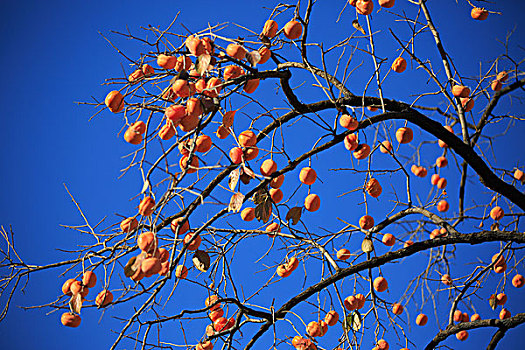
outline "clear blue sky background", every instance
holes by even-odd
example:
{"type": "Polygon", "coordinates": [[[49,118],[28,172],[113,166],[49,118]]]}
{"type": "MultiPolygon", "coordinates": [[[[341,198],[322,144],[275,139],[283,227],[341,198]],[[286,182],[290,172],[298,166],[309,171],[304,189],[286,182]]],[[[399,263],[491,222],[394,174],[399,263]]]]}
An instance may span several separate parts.
{"type": "MultiPolygon", "coordinates": [[[[139,35],[139,26],[149,25],[166,27],[180,10],[181,22],[191,30],[203,29],[207,23],[230,21],[258,31],[270,13],[261,6],[273,7],[275,1],[158,1],[151,3],[136,1],[66,1],[0,2],[0,25],[2,78],[0,82],[0,115],[3,132],[3,150],[0,154],[2,193],[0,200],[0,224],[6,227],[12,225],[17,250],[28,264],[46,264],[69,256],[56,250],[67,249],[89,240],[58,225],[81,225],[82,220],[64,188],[65,183],[93,224],[107,216],[103,228],[117,221],[115,214],[131,214],[138,203],[127,200],[140,191],[141,183],[137,172],[118,180],[119,171],[126,163],[120,158],[132,149],[117,134],[123,124],[121,117],[105,111],[89,122],[94,109],[77,105],[75,101],[90,101],[92,96],[101,101],[110,89],[100,85],[107,77],[122,76],[121,64],[126,63],[97,32],[109,35],[134,59],[144,47],[109,34],[110,30],[126,31],[126,26],[139,35]]],[[[109,317],[130,315],[130,310],[123,307],[112,308],[101,318],[97,310],[86,310],[80,329],[71,329],[60,326],[60,312],[47,313],[49,309],[24,311],[16,307],[48,303],[58,296],[65,277],[58,277],[62,269],[33,275],[23,294],[18,292],[7,317],[0,325],[0,349],[99,349],[108,348],[116,337],[107,328],[118,330],[119,323],[109,317]]],[[[497,40],[503,41],[509,32],[514,31],[511,41],[512,53],[520,60],[524,54],[515,47],[525,41],[522,14],[524,9],[521,1],[499,1],[493,8],[504,13],[503,17],[491,15],[485,23],[470,20],[470,7],[465,1],[428,1],[447,48],[463,76],[474,76],[486,70],[490,61],[503,52],[503,46],[497,40]]],[[[330,34],[347,35],[354,31],[347,25],[354,15],[347,7],[339,24],[334,22],[343,5],[341,1],[318,1],[312,33],[313,40],[331,40],[330,34]]],[[[511,129],[507,142],[495,145],[496,166],[509,169],[523,162],[523,126],[511,129]]],[[[429,87],[422,71],[416,71],[388,83],[386,97],[412,101],[410,94],[429,87]]],[[[378,37],[381,57],[394,57],[396,48],[386,29],[395,17],[381,13],[374,15],[375,26],[383,31],[378,37]]],[[[453,349],[479,349],[487,343],[493,330],[471,331],[467,344],[451,339],[445,343],[453,349]]],[[[523,312],[523,291],[510,289],[508,306],[514,313],[523,312]]],[[[412,338],[419,347],[429,340],[436,328],[432,325],[413,333],[412,338]]],[[[510,331],[499,348],[506,349],[523,340],[523,329],[510,331]]],[[[520,102],[506,100],[497,113],[519,115],[523,110],[520,102]]],[[[370,71],[357,71],[350,85],[355,93],[360,93],[370,71]]],[[[489,249],[463,248],[459,252],[487,259],[498,245],[491,245],[489,249]]],[[[277,306],[301,289],[291,280],[279,282],[288,293],[276,301],[277,306]]],[[[327,198],[341,192],[327,172],[323,190],[327,198]]],[[[326,157],[319,160],[319,168],[336,168],[350,165],[329,163],[326,157]]],[[[394,301],[405,284],[391,286],[389,301],[394,301]]],[[[398,0],[395,11],[401,14],[401,7],[413,12],[413,6],[398,0]]],[[[342,209],[323,201],[324,214],[342,209]]],[[[422,42],[416,46],[435,56],[435,50],[422,42]]],[[[204,328],[200,323],[190,334],[195,334],[194,343],[204,328]]],[[[481,302],[480,314],[491,315],[485,302],[481,302]]],[[[336,336],[322,340],[320,344],[328,348],[336,336]]],[[[382,272],[396,274],[396,265],[390,265],[382,272]]],[[[438,152],[434,147],[426,165],[430,165],[438,152]]],[[[271,102],[271,88],[267,86],[268,96],[259,97],[271,102]]],[[[381,210],[381,203],[372,203],[372,210],[381,210]]],[[[173,30],[186,33],[178,22],[173,30]]],[[[359,209],[352,217],[354,221],[363,213],[359,209]]],[[[480,198],[490,198],[491,193],[479,193],[480,198]]],[[[301,140],[298,135],[291,135],[291,142],[301,140]]],[[[391,349],[398,348],[392,336],[391,349]]],[[[416,131],[416,141],[424,136],[416,131]]],[[[419,310],[411,309],[412,319],[419,310]]],[[[310,95],[304,94],[305,100],[311,102],[310,95]]],[[[429,303],[424,311],[430,315],[429,303]]],[[[450,187],[455,183],[451,174],[450,187]]],[[[464,227],[468,232],[476,228],[464,227]]],[[[407,30],[398,26],[400,33],[407,30]]],[[[169,339],[180,344],[180,339],[169,339]]],[[[199,299],[193,305],[202,305],[199,299]]],[[[168,325],[178,329],[179,324],[168,325]]]]}

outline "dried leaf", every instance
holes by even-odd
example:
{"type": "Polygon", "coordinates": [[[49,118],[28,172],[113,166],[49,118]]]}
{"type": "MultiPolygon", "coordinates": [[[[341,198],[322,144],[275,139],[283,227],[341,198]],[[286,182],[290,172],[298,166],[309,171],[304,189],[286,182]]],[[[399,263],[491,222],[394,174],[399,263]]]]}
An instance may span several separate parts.
{"type": "Polygon", "coordinates": [[[253,66],[255,67],[257,63],[261,60],[261,56],[259,52],[256,50],[249,52],[246,53],[245,57],[248,62],[253,66]]]}
{"type": "Polygon", "coordinates": [[[256,206],[255,211],[255,218],[259,221],[263,221],[261,222],[265,223],[269,220],[271,213],[271,200],[268,196],[267,199],[256,206]]]}
{"type": "Polygon", "coordinates": [[[228,211],[231,212],[238,212],[241,208],[243,203],[244,197],[244,196],[242,193],[238,192],[233,195],[232,196],[228,207],[228,211]]]}
{"type": "Polygon", "coordinates": [[[236,112],[236,110],[231,110],[233,111],[227,111],[224,115],[222,119],[222,123],[225,128],[230,127],[233,125],[234,119],[236,112]]]}
{"type": "Polygon", "coordinates": [[[81,293],[77,293],[72,295],[70,301],[69,300],[69,305],[71,312],[78,314],[80,314],[80,313],[82,306],[83,301],[82,298],[81,293]]]}
{"type": "Polygon", "coordinates": [[[298,223],[301,217],[302,211],[302,207],[292,207],[288,212],[286,216],[286,220],[288,220],[292,219],[292,224],[295,225],[298,223]]]}
{"type": "Polygon", "coordinates": [[[229,185],[230,190],[234,190],[238,183],[240,175],[240,171],[239,168],[234,169],[229,175],[228,185],[229,185]]]}
{"type": "Polygon", "coordinates": [[[353,20],[352,24],[354,28],[358,30],[364,35],[366,35],[366,31],[364,29],[359,23],[357,19],[356,19],[354,20],[353,20]]]}
{"type": "Polygon", "coordinates": [[[131,267],[131,268],[134,274],[139,268],[141,268],[142,261],[146,258],[146,254],[144,251],[137,256],[134,262],[131,267]]]}
{"type": "Polygon", "coordinates": [[[133,266],[135,262],[137,257],[135,256],[131,258],[130,258],[124,268],[124,273],[126,277],[131,277],[136,271],[137,270],[133,268],[133,266]]]}
{"type": "Polygon", "coordinates": [[[243,171],[243,174],[245,174],[251,178],[251,179],[255,178],[255,173],[243,163],[242,167],[243,171]]]}
{"type": "Polygon", "coordinates": [[[211,61],[211,55],[207,54],[201,54],[197,59],[195,64],[195,68],[199,75],[203,75],[208,69],[211,61]]]}
{"type": "Polygon", "coordinates": [[[365,238],[362,243],[361,248],[363,252],[368,253],[373,251],[374,249],[372,240],[365,238]]]}
{"type": "Polygon", "coordinates": [[[207,252],[201,250],[197,250],[194,254],[194,255],[192,259],[194,265],[198,270],[202,272],[206,272],[209,269],[210,265],[210,257],[207,252]]]}
{"type": "Polygon", "coordinates": [[[343,323],[343,329],[346,333],[352,330],[356,332],[360,330],[362,325],[362,321],[360,313],[356,310],[349,314],[348,314],[343,323]]]}
{"type": "Polygon", "coordinates": [[[495,310],[497,307],[497,305],[496,294],[492,294],[489,299],[489,306],[493,309],[491,310],[495,310]]]}
{"type": "Polygon", "coordinates": [[[212,98],[203,96],[201,99],[201,105],[203,109],[203,113],[206,114],[215,110],[216,108],[216,106],[212,98]]]}
{"type": "Polygon", "coordinates": [[[150,185],[149,179],[148,181],[147,179],[144,183],[143,187],[141,191],[141,194],[144,194],[148,189],[150,185]]]}
{"type": "Polygon", "coordinates": [[[269,197],[267,192],[265,189],[261,188],[253,195],[253,200],[255,204],[259,204],[264,202],[268,200],[269,197]]]}

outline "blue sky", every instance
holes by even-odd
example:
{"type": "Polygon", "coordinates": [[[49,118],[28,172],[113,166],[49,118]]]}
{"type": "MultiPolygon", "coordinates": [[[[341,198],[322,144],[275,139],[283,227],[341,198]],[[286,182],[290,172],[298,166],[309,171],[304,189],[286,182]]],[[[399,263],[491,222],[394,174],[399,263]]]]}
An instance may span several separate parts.
{"type": "MultiPolygon", "coordinates": [[[[101,85],[106,78],[131,73],[124,61],[98,32],[112,39],[134,59],[145,47],[110,33],[127,29],[142,36],[140,26],[150,25],[164,28],[180,10],[180,19],[173,30],[186,34],[181,22],[192,31],[220,22],[234,22],[258,32],[270,13],[261,3],[252,1],[198,1],[157,1],[153,4],[136,1],[52,1],[0,2],[2,48],[0,58],[3,74],[0,83],[0,112],[4,133],[4,151],[0,153],[1,181],[4,190],[0,200],[0,224],[6,227],[12,226],[17,250],[28,264],[46,264],[70,256],[58,250],[89,242],[89,238],[58,225],[79,225],[83,222],[63,185],[68,188],[92,224],[106,218],[100,227],[106,227],[118,221],[118,214],[131,216],[138,202],[130,199],[140,192],[142,185],[139,172],[133,172],[117,180],[126,162],[122,157],[133,149],[117,135],[123,124],[121,116],[104,111],[89,121],[95,110],[91,107],[75,104],[80,101],[102,100],[110,88],[101,85]]],[[[9,349],[47,348],[70,349],[73,343],[78,350],[108,348],[116,337],[108,328],[118,329],[119,323],[110,316],[127,317],[131,311],[124,306],[112,307],[101,318],[98,310],[86,310],[81,327],[75,330],[62,327],[59,321],[60,312],[44,309],[23,311],[16,306],[46,304],[59,296],[61,283],[69,276],[58,276],[64,270],[53,270],[32,275],[24,293],[17,292],[7,317],[0,325],[0,348],[9,349]]],[[[522,60],[524,51],[516,47],[524,42],[521,1],[504,1],[493,6],[505,16],[491,15],[486,22],[471,21],[467,2],[447,0],[441,9],[433,1],[429,4],[446,48],[464,77],[479,76],[503,50],[502,42],[510,31],[510,55],[522,60]]],[[[312,21],[311,39],[331,46],[339,35],[352,32],[348,25],[355,15],[348,8],[343,12],[339,23],[334,22],[343,7],[343,2],[329,1],[317,4],[312,21]]],[[[344,209],[328,199],[358,186],[359,181],[325,171],[319,173],[322,182],[312,189],[323,193],[323,211],[304,219],[313,226],[334,213],[343,215],[344,209]]],[[[386,97],[412,102],[415,94],[435,88],[422,72],[410,64],[405,75],[385,80],[386,97]]],[[[507,140],[493,144],[494,167],[509,169],[517,165],[523,166],[522,125],[516,124],[511,128],[507,140]]],[[[387,29],[396,17],[380,13],[374,15],[372,25],[382,32],[377,35],[378,56],[392,58],[399,53],[387,29]]],[[[289,151],[297,156],[303,145],[315,139],[315,135],[306,135],[313,126],[303,120],[294,130],[285,130],[289,151]]],[[[341,146],[312,161],[320,170],[351,166],[341,146]]],[[[477,256],[486,260],[497,246],[493,244],[486,248],[461,247],[457,254],[471,255],[471,259],[458,261],[458,271],[467,271],[477,256]]],[[[455,349],[472,349],[487,343],[492,331],[479,330],[470,333],[469,343],[459,344],[453,338],[445,343],[455,349]]],[[[256,261],[248,252],[253,249],[267,250],[269,243],[263,240],[248,243],[238,254],[239,264],[234,267],[240,279],[243,275],[243,263],[256,261]]],[[[371,61],[361,58],[363,66],[356,71],[348,85],[355,93],[360,93],[370,76],[371,61]]],[[[289,294],[277,295],[275,304],[279,305],[302,288],[302,277],[279,282],[289,294]]],[[[282,105],[282,96],[276,96],[271,82],[265,82],[258,96],[263,103],[282,105]]],[[[505,99],[497,111],[501,115],[520,115],[523,107],[518,100],[505,99]]],[[[518,313],[523,303],[523,290],[509,290],[509,308],[518,313]]],[[[436,328],[433,323],[412,336],[419,347],[429,340],[436,328]]],[[[522,338],[519,330],[510,330],[499,348],[509,348],[522,338]]],[[[441,150],[425,145],[422,164],[429,166],[441,150]]],[[[436,62],[436,50],[427,42],[416,42],[416,48],[436,62]]],[[[409,275],[397,285],[392,283],[388,299],[393,301],[409,279],[409,275]]],[[[384,216],[389,210],[382,202],[371,202],[368,209],[384,216]]],[[[202,300],[192,300],[192,286],[178,296],[197,308],[202,300]]],[[[307,103],[323,97],[309,88],[299,94],[307,103]]],[[[449,189],[457,185],[457,170],[449,166],[449,189]]],[[[392,192],[402,178],[396,175],[382,189],[392,192]]],[[[319,280],[318,269],[312,263],[307,283],[319,280]]],[[[416,186],[424,199],[430,186],[416,181],[416,186]]],[[[490,192],[471,194],[477,201],[490,200],[490,192]]],[[[376,158],[378,167],[394,165],[381,155],[376,158]]],[[[393,9],[400,13],[402,8],[413,14],[413,6],[404,3],[393,9]]],[[[362,205],[347,215],[354,220],[362,215],[362,205]]],[[[338,229],[342,222],[322,222],[326,229],[338,229]]],[[[489,131],[494,135],[508,127],[500,122],[489,131]]],[[[393,30],[402,36],[408,33],[407,27],[397,25],[393,30]]],[[[428,134],[415,131],[416,141],[429,140],[428,134]]],[[[201,324],[189,332],[196,339],[202,334],[201,324]]],[[[391,264],[382,271],[395,275],[397,264],[391,264]]],[[[424,262],[425,258],[408,258],[409,265],[424,262]]],[[[224,35],[233,35],[240,30],[231,25],[224,35]]],[[[258,279],[246,283],[247,290],[255,289],[258,279]]],[[[206,212],[198,212],[194,221],[204,220],[206,212]]],[[[433,105],[438,99],[427,98],[422,104],[433,105]]],[[[319,343],[329,348],[333,336],[319,343]]],[[[407,148],[404,152],[407,162],[413,153],[407,148]]],[[[488,314],[488,306],[483,302],[479,309],[488,314]]],[[[475,225],[465,226],[464,231],[473,232],[475,225]]],[[[273,7],[276,1],[267,1],[264,6],[273,7]]],[[[428,304],[424,311],[430,315],[433,311],[428,304]]],[[[290,192],[297,186],[290,183],[287,188],[290,192]]],[[[470,184],[477,189],[475,176],[470,184]]],[[[293,86],[302,84],[299,76],[293,86]]],[[[412,319],[417,309],[415,305],[411,311],[412,319]]],[[[281,25],[291,16],[278,20],[281,25]]],[[[360,193],[354,201],[363,201],[360,193]]],[[[230,222],[242,224],[236,217],[230,222]]],[[[268,345],[269,337],[260,344],[268,345]]],[[[479,96],[480,106],[485,97],[479,96]]],[[[168,327],[180,328],[177,323],[168,327]]],[[[373,139],[373,132],[366,135],[373,139]]]]}

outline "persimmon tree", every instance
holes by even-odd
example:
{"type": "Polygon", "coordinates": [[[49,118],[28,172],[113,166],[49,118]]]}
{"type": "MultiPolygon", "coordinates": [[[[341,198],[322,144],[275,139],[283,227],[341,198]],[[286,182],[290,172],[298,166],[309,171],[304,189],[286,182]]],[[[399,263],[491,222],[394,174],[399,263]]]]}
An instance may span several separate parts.
{"type": "MultiPolygon", "coordinates": [[[[523,119],[514,111],[523,94],[523,58],[514,56],[512,35],[493,56],[471,58],[480,67],[477,75],[456,63],[432,16],[433,7],[451,5],[420,0],[395,5],[394,0],[341,2],[337,20],[343,22],[346,32],[315,35],[316,8],[326,5],[310,0],[267,8],[267,21],[248,28],[225,22],[189,30],[178,15],[167,28],[146,27],[143,34],[122,31],[107,39],[122,58],[125,74],[108,78],[96,102],[84,103],[96,107],[93,122],[100,118],[122,118],[122,130],[107,130],[129,144],[123,176],[140,178],[142,190],[129,189],[134,211],[114,210],[119,213],[106,228],[86,221],[72,228],[90,237],[71,251],[71,259],[34,266],[14,247],[12,230],[3,229],[2,291],[6,304],[1,318],[5,318],[13,296],[33,273],[51,269],[60,270],[62,293],[46,291],[52,301],[36,307],[48,309],[68,327],[82,327],[85,322],[97,322],[96,311],[123,321],[110,348],[258,349],[262,348],[341,349],[436,348],[452,337],[465,342],[472,332],[491,332],[487,348],[493,349],[509,330],[525,322],[523,310],[504,307],[510,290],[523,287],[523,252],[524,174],[519,151],[507,150],[513,164],[500,166],[494,146],[506,142],[511,128],[523,129],[523,119]],[[116,43],[121,36],[140,46],[144,52],[134,58],[116,43]],[[433,329],[425,344],[413,342],[419,326],[433,329]],[[492,312],[481,312],[488,304],[492,312]]],[[[473,6],[463,19],[487,26],[487,16],[506,16],[496,6],[488,10],[473,6]]]]}

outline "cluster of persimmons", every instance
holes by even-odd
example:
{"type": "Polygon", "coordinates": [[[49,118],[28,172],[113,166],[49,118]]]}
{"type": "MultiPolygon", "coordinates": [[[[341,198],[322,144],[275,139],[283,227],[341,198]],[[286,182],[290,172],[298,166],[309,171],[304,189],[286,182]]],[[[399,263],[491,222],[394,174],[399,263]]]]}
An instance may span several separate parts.
{"type": "MultiPolygon", "coordinates": [[[[158,107],[164,118],[152,134],[150,121],[137,120],[127,125],[123,140],[132,145],[146,147],[148,141],[157,136],[162,142],[181,137],[178,132],[191,133],[200,127],[206,114],[214,110],[210,107],[232,90],[248,94],[256,92],[260,82],[251,69],[274,58],[269,42],[280,34],[292,41],[300,38],[303,32],[303,24],[295,19],[286,23],[281,30],[275,20],[267,20],[260,35],[264,44],[261,48],[251,51],[240,42],[231,42],[224,48],[220,48],[209,35],[188,35],[181,49],[157,54],[155,67],[143,63],[127,77],[127,87],[142,83],[157,76],[175,76],[156,98],[167,107],[158,107]],[[210,73],[219,63],[223,65],[218,74],[210,73]]],[[[234,138],[235,145],[227,153],[229,165],[239,165],[244,169],[239,178],[245,184],[257,178],[268,183],[265,191],[274,207],[286,198],[281,188],[285,180],[285,174],[276,175],[280,166],[271,156],[260,160],[257,172],[249,171],[248,162],[257,163],[260,149],[258,136],[251,127],[235,135],[233,127],[237,110],[221,110],[222,118],[215,132],[216,140],[200,131],[195,137],[178,140],[178,164],[182,175],[198,173],[208,152],[222,140],[234,138]]],[[[173,242],[169,247],[159,246],[159,239],[153,229],[144,230],[140,223],[162,209],[151,192],[141,198],[136,215],[124,218],[120,223],[120,231],[136,239],[135,254],[124,267],[124,274],[136,283],[145,278],[173,276],[180,280],[188,278],[190,270],[183,264],[173,264],[173,242]]],[[[417,178],[427,178],[430,171],[430,184],[441,190],[434,208],[441,214],[451,209],[446,198],[447,178],[444,173],[449,163],[447,143],[437,140],[442,153],[429,168],[416,164],[411,165],[410,171],[417,178]]],[[[63,313],[61,321],[65,326],[76,327],[80,324],[80,306],[96,283],[96,275],[89,268],[84,271],[80,280],[69,279],[63,284],[62,293],[71,297],[72,312],[63,313]]],[[[340,319],[338,311],[330,309],[323,317],[307,323],[305,334],[296,336],[290,341],[297,350],[317,350],[315,338],[325,336],[330,327],[347,321],[340,319]]],[[[343,141],[345,149],[357,160],[367,160],[374,150],[357,133],[361,123],[355,117],[343,110],[338,117],[338,124],[348,132],[343,141]]],[[[212,294],[204,301],[210,322],[204,331],[208,338],[236,327],[235,317],[226,317],[219,295],[212,294]]],[[[299,211],[315,212],[321,208],[316,169],[311,163],[300,170],[298,184],[307,188],[308,193],[299,211]]],[[[200,235],[190,228],[189,220],[183,216],[172,220],[170,225],[173,241],[182,244],[183,250],[198,251],[202,242],[200,235]]],[[[395,131],[396,143],[383,139],[377,146],[383,155],[391,155],[414,140],[414,131],[406,124],[395,131]]],[[[257,219],[265,223],[264,231],[259,232],[273,239],[282,233],[278,219],[267,224],[255,207],[248,206],[240,210],[239,216],[245,223],[257,219]]],[[[136,108],[121,91],[113,90],[105,97],[105,105],[113,114],[136,108]]],[[[472,111],[474,104],[469,87],[457,84],[451,87],[451,94],[458,99],[464,112],[472,111]]],[[[344,308],[351,313],[361,309],[370,301],[366,290],[343,299],[344,308]]],[[[300,258],[296,255],[277,265],[274,273],[281,278],[289,277],[299,266],[300,258]]],[[[378,179],[370,176],[362,188],[364,192],[374,198],[379,198],[384,191],[378,179]]],[[[354,225],[355,229],[367,234],[376,224],[373,216],[366,211],[354,225]]],[[[375,3],[370,0],[348,1],[361,16],[371,14],[375,3]]],[[[500,320],[511,317],[510,311],[503,307],[508,299],[504,292],[494,295],[493,304],[502,308],[499,314],[500,320]]],[[[102,308],[113,303],[113,295],[106,287],[95,297],[95,305],[102,308]]],[[[371,293],[381,293],[388,290],[388,282],[385,276],[379,275],[373,279],[371,293]]],[[[493,272],[500,274],[507,270],[505,258],[499,253],[492,256],[493,272]]],[[[481,317],[478,313],[471,315],[457,309],[453,316],[455,322],[478,321],[481,317]]],[[[501,70],[491,85],[492,91],[500,91],[508,76],[507,72],[501,70]]],[[[396,73],[403,73],[407,68],[407,61],[399,55],[389,68],[396,73]]],[[[395,318],[402,315],[405,307],[401,301],[386,302],[395,318]]],[[[377,233],[385,247],[393,247],[398,240],[392,233],[377,233]]],[[[497,223],[506,216],[502,206],[493,205],[489,216],[497,223]]],[[[345,261],[354,256],[348,248],[340,247],[336,254],[338,260],[345,261]]],[[[482,20],[488,17],[486,9],[474,8],[471,14],[473,19],[482,20]]],[[[442,227],[432,230],[430,239],[438,239],[447,235],[447,228],[442,227]]],[[[196,350],[213,350],[213,343],[208,339],[197,343],[196,350]]],[[[525,283],[524,277],[516,273],[512,279],[512,285],[520,289],[525,283]]],[[[415,325],[426,326],[429,317],[421,312],[415,319],[415,325]]],[[[448,287],[454,286],[454,279],[448,274],[442,274],[441,283],[448,287]]],[[[386,350],[390,346],[384,338],[376,341],[375,350],[386,350]]],[[[525,174],[517,168],[512,176],[519,182],[525,182],[525,174]]],[[[396,0],[379,0],[379,6],[392,9],[396,0]]],[[[463,330],[456,334],[457,339],[466,340],[469,334],[463,330]]],[[[443,126],[447,131],[454,135],[453,124],[443,126]]],[[[405,248],[413,244],[412,240],[401,240],[405,248]]],[[[376,111],[378,106],[366,106],[370,112],[376,111]]]]}

